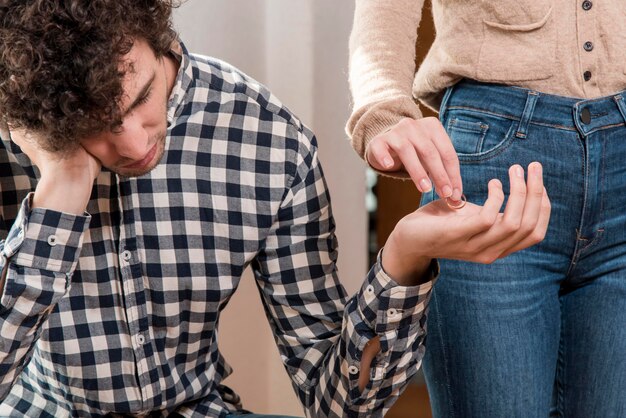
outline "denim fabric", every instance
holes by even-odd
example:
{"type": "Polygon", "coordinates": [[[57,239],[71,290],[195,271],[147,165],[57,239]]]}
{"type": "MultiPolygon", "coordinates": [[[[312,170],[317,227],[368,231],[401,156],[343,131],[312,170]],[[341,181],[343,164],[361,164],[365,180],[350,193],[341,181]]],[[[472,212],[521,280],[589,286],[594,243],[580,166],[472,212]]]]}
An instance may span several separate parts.
{"type": "MultiPolygon", "coordinates": [[[[626,92],[600,99],[584,100],[549,95],[524,89],[463,81],[447,91],[442,104],[440,117],[459,155],[465,195],[470,202],[484,204],[488,180],[499,178],[508,192],[508,168],[516,162],[525,167],[534,160],[543,163],[545,185],[552,203],[552,215],[546,238],[540,244],[487,265],[441,259],[441,275],[431,300],[424,368],[434,414],[438,418],[511,418],[515,417],[626,418],[626,92]]],[[[423,196],[423,204],[434,200],[434,193],[423,196]]]]}

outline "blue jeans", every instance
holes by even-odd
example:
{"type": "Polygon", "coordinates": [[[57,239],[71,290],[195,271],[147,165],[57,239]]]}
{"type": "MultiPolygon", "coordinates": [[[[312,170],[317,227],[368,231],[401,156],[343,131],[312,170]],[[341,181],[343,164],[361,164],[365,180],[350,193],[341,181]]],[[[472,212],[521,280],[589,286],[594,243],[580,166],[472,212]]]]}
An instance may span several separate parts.
{"type": "MultiPolygon", "coordinates": [[[[465,195],[469,201],[482,205],[486,198],[488,180],[499,178],[508,191],[508,167],[516,162],[525,167],[534,160],[543,163],[545,185],[552,203],[551,221],[545,240],[540,244],[487,265],[441,259],[441,275],[431,300],[424,367],[434,415],[439,418],[511,418],[515,417],[626,418],[626,93],[595,100],[582,100],[549,95],[518,88],[463,81],[447,91],[442,104],[440,117],[459,155],[465,195]]],[[[436,198],[432,192],[423,197],[423,205],[436,198]]]]}

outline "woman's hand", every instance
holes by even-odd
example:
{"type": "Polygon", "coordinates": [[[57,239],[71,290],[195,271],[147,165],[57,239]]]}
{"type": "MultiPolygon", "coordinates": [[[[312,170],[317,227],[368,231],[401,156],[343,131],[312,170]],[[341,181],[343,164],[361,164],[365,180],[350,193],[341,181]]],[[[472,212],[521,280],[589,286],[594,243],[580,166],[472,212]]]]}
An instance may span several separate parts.
{"type": "Polygon", "coordinates": [[[406,118],[400,121],[389,130],[374,137],[368,145],[365,156],[369,164],[378,171],[389,172],[404,170],[408,173],[420,192],[424,193],[432,190],[432,183],[430,179],[434,180],[436,193],[442,198],[450,197],[456,201],[460,201],[463,190],[459,161],[451,141],[442,124],[437,118],[429,117],[417,120],[406,118]]]}

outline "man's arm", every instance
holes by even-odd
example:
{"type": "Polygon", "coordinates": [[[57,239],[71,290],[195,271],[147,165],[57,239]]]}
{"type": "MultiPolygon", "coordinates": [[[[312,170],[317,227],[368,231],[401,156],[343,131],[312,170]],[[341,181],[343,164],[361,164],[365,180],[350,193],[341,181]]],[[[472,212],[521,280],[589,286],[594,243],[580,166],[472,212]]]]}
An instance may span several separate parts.
{"type": "Polygon", "coordinates": [[[540,241],[545,233],[550,213],[549,202],[543,186],[540,166],[535,165],[529,173],[529,183],[527,188],[519,165],[511,168],[511,196],[503,215],[499,212],[505,197],[500,182],[495,180],[489,184],[489,198],[483,207],[469,203],[461,210],[452,210],[442,201],[434,202],[403,218],[395,228],[377,262],[370,271],[359,292],[348,300],[336,274],[336,243],[328,193],[318,160],[315,146],[302,131],[298,142],[310,145],[296,163],[297,173],[281,205],[273,231],[259,257],[255,271],[281,355],[308,416],[323,417],[355,416],[374,417],[383,415],[418,369],[424,352],[425,314],[437,269],[436,257],[445,257],[486,263],[540,241]]]}
{"type": "Polygon", "coordinates": [[[25,142],[16,135],[14,139],[31,159],[36,161],[41,173],[41,178],[34,193],[29,194],[23,202],[17,217],[6,237],[0,244],[0,266],[2,286],[0,305],[0,332],[2,336],[0,347],[0,402],[8,394],[13,383],[29,360],[36,341],[49,314],[57,303],[67,292],[72,274],[77,264],[83,237],[89,223],[89,216],[84,214],[93,183],[92,172],[80,169],[85,167],[81,162],[67,157],[62,159],[48,155],[38,150],[34,144],[25,142]]]}

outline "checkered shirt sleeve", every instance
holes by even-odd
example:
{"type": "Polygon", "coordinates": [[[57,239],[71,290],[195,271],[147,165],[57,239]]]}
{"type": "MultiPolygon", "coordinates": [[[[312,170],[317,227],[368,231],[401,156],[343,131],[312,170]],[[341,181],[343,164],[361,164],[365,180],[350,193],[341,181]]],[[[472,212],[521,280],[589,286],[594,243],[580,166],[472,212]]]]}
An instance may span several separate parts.
{"type": "MultiPolygon", "coordinates": [[[[336,271],[337,247],[329,196],[312,133],[303,127],[297,142],[302,148],[293,182],[281,205],[275,225],[263,251],[257,274],[269,318],[281,355],[307,415],[311,417],[370,417],[383,416],[419,367],[424,351],[425,313],[433,281],[414,287],[398,286],[382,269],[380,258],[370,271],[359,292],[347,301],[336,271]],[[375,336],[380,336],[381,352],[376,358],[370,373],[370,382],[363,392],[359,390],[360,361],[365,344],[375,336]]],[[[436,261],[429,271],[434,279],[438,273],[436,261]]]]}
{"type": "Polygon", "coordinates": [[[0,303],[0,399],[4,398],[28,361],[48,315],[60,299],[67,293],[72,273],[76,267],[82,244],[82,236],[89,224],[89,216],[76,216],[49,210],[31,208],[33,194],[31,192],[24,200],[13,226],[4,240],[0,241],[0,267],[4,280],[0,303]]]}

